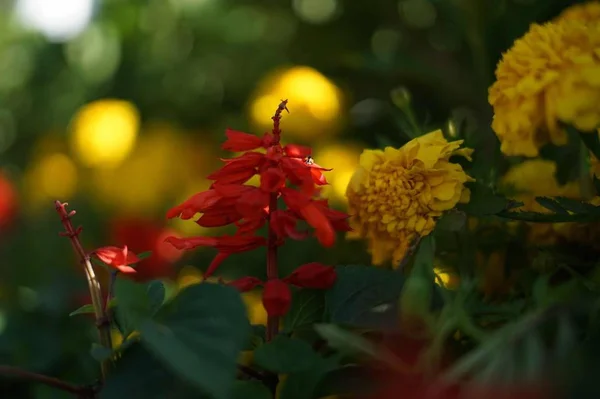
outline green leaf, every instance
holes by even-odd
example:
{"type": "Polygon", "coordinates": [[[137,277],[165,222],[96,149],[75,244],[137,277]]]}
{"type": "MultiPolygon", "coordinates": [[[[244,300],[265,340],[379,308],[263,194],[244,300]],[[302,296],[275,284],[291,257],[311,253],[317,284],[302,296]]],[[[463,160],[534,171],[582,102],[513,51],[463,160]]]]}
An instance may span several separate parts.
{"type": "Polygon", "coordinates": [[[215,399],[228,399],[236,372],[236,362],[240,352],[248,340],[250,329],[246,315],[244,304],[238,292],[233,287],[204,283],[186,287],[163,309],[160,322],[148,319],[144,320],[140,327],[141,342],[172,371],[215,399]]]}
{"type": "Polygon", "coordinates": [[[454,211],[445,213],[436,223],[436,229],[446,231],[454,232],[462,230],[466,223],[467,218],[465,213],[463,212],[454,211]]]}
{"type": "Polygon", "coordinates": [[[147,289],[147,294],[149,302],[149,307],[152,314],[156,313],[163,304],[165,300],[166,294],[166,290],[164,284],[160,281],[153,281],[148,284],[147,289]]]}
{"type": "Polygon", "coordinates": [[[165,398],[176,399],[186,399],[190,398],[209,399],[204,396],[199,396],[196,389],[183,380],[179,379],[169,370],[151,353],[139,343],[135,343],[129,348],[125,350],[106,380],[99,395],[100,399],[126,398],[131,399],[161,399],[165,398]]]}
{"type": "Polygon", "coordinates": [[[318,324],[313,327],[327,342],[329,346],[337,350],[342,354],[353,355],[366,356],[384,363],[394,370],[402,372],[407,372],[407,367],[401,360],[391,353],[377,346],[363,337],[331,324],[318,324]]]}
{"type": "Polygon", "coordinates": [[[278,335],[271,341],[257,348],[254,353],[254,362],[259,366],[269,371],[276,373],[290,373],[306,371],[312,367],[317,360],[318,356],[307,342],[282,335],[278,335]]]}
{"type": "Polygon", "coordinates": [[[558,330],[556,334],[555,351],[555,355],[558,361],[567,359],[574,351],[574,348],[577,343],[577,338],[575,330],[572,323],[569,319],[567,315],[563,313],[558,317],[558,330]]]}
{"type": "Polygon", "coordinates": [[[73,316],[81,314],[95,314],[94,308],[92,304],[88,304],[82,306],[76,310],[70,313],[69,316],[73,316]]]}
{"type": "Polygon", "coordinates": [[[90,354],[96,361],[101,362],[108,359],[112,356],[113,352],[112,350],[96,343],[93,343],[90,352],[90,354]]]}
{"type": "Polygon", "coordinates": [[[233,392],[230,399],[272,399],[271,393],[267,387],[260,382],[256,381],[236,381],[233,387],[233,392]]]}
{"type": "Polygon", "coordinates": [[[417,250],[415,254],[415,258],[414,262],[413,267],[416,272],[423,277],[430,277],[433,279],[434,275],[433,270],[433,264],[435,257],[435,239],[433,235],[429,235],[421,239],[417,250]]]}
{"type": "Polygon", "coordinates": [[[152,251],[146,251],[139,254],[137,254],[138,259],[142,260],[148,258],[152,256],[152,251]]]}
{"type": "Polygon", "coordinates": [[[117,323],[122,334],[126,338],[134,331],[138,329],[142,321],[153,314],[148,297],[148,288],[146,284],[137,283],[130,280],[117,278],[115,282],[115,297],[118,301],[118,305],[116,309],[116,315],[117,323]]]}
{"type": "Polygon", "coordinates": [[[558,203],[564,208],[571,212],[578,213],[595,213],[600,212],[600,209],[596,206],[592,204],[565,197],[555,197],[554,200],[558,203]]]}
{"type": "MultiPolygon", "coordinates": [[[[81,314],[95,314],[94,308],[92,304],[87,304],[82,306],[76,310],[70,313],[69,316],[73,316],[81,314]]],[[[116,304],[116,300],[114,298],[109,301],[108,306],[109,309],[114,308],[116,304]]]]}
{"type": "Polygon", "coordinates": [[[559,203],[552,198],[548,197],[536,197],[535,199],[540,205],[554,213],[559,214],[568,214],[568,211],[562,207],[559,203]]]}
{"type": "Polygon", "coordinates": [[[305,399],[322,398],[316,391],[318,385],[328,372],[337,368],[340,362],[340,355],[336,355],[326,358],[317,357],[317,360],[309,370],[302,372],[289,374],[279,389],[279,399],[305,399]]]}
{"type": "Polygon", "coordinates": [[[479,216],[484,216],[493,215],[507,208],[509,201],[505,198],[494,193],[492,189],[480,183],[468,183],[467,186],[471,191],[470,200],[468,204],[460,204],[456,207],[470,215],[479,216]]]}
{"type": "Polygon", "coordinates": [[[522,369],[519,374],[525,381],[532,382],[539,381],[540,375],[544,370],[546,358],[543,341],[538,332],[534,330],[526,337],[523,343],[523,347],[521,359],[522,369]]]}
{"type": "Polygon", "coordinates": [[[334,323],[345,324],[368,328],[377,328],[392,329],[398,327],[397,308],[397,301],[404,283],[404,276],[400,273],[393,271],[374,267],[351,265],[336,267],[337,279],[335,285],[325,293],[327,311],[330,316],[330,321],[334,323]]]}
{"type": "Polygon", "coordinates": [[[325,308],[324,290],[294,289],[293,292],[291,308],[284,317],[283,322],[286,331],[293,331],[299,328],[318,322],[322,321],[325,308]]]}
{"type": "Polygon", "coordinates": [[[253,350],[260,346],[265,342],[266,332],[266,326],[258,324],[260,325],[251,325],[251,333],[248,341],[244,348],[245,351],[249,350],[253,350]]]}
{"type": "Polygon", "coordinates": [[[566,125],[566,130],[571,133],[575,133],[579,136],[582,141],[586,146],[592,153],[596,158],[600,159],[600,138],[598,134],[595,129],[590,132],[583,132],[570,125],[566,125]]]}

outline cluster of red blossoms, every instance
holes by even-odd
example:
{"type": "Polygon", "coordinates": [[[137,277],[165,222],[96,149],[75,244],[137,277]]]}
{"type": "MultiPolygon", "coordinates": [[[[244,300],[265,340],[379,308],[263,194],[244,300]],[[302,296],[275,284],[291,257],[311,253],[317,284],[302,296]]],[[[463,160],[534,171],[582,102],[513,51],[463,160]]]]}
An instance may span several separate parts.
{"type": "Polygon", "coordinates": [[[185,220],[193,218],[197,214],[203,214],[195,223],[204,227],[216,227],[234,224],[238,230],[231,236],[211,237],[204,236],[187,238],[169,237],[165,240],[180,250],[189,250],[200,246],[216,248],[218,252],[205,273],[205,277],[212,275],[222,262],[232,254],[244,252],[263,246],[268,247],[267,266],[268,281],[264,283],[254,277],[246,277],[229,283],[244,292],[260,285],[264,286],[263,303],[268,315],[273,317],[282,316],[290,308],[291,294],[289,284],[306,288],[328,288],[335,282],[335,269],[318,263],[311,263],[301,266],[286,278],[279,278],[277,271],[276,249],[288,238],[299,240],[309,237],[311,232],[297,230],[298,221],[304,221],[314,229],[314,234],[323,246],[329,247],[334,244],[336,231],[349,231],[348,214],[329,208],[326,200],[318,198],[319,186],[328,184],[322,172],[328,170],[313,162],[310,148],[297,145],[280,145],[281,134],[280,123],[282,111],[287,110],[287,99],[278,106],[273,118],[273,130],[261,137],[229,129],[225,132],[228,138],[221,148],[234,152],[244,152],[239,157],[222,160],[226,165],[207,177],[214,182],[208,190],[194,195],[186,201],[168,211],[167,218],[179,217],[185,220]],[[244,184],[255,175],[260,175],[260,185],[256,187],[244,184]],[[269,226],[267,238],[257,235],[257,230],[265,225],[269,226]],[[282,199],[288,209],[278,209],[278,198],[282,199]]]}

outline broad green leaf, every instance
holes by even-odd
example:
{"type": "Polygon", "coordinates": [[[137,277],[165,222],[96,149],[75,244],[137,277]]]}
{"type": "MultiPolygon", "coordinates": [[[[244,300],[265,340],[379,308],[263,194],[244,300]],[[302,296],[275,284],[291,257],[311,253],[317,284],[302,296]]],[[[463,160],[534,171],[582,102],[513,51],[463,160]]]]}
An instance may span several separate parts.
{"type": "Polygon", "coordinates": [[[122,334],[126,338],[134,331],[138,329],[142,321],[153,314],[148,296],[148,291],[147,284],[138,283],[125,279],[118,278],[115,282],[115,297],[118,301],[118,305],[116,309],[116,315],[117,323],[122,334]]]}
{"type": "Polygon", "coordinates": [[[283,319],[283,324],[286,331],[293,331],[298,328],[322,321],[325,308],[324,290],[293,289],[292,304],[290,309],[283,319]]]}
{"type": "Polygon", "coordinates": [[[398,327],[397,308],[397,300],[403,287],[404,277],[401,273],[389,270],[368,266],[349,265],[336,267],[337,279],[335,285],[325,293],[327,311],[331,322],[369,328],[380,328],[391,329],[398,327]]]}
{"type": "Polygon", "coordinates": [[[327,373],[337,368],[340,362],[340,355],[336,355],[326,358],[317,357],[317,360],[309,370],[302,372],[289,374],[279,389],[279,399],[304,399],[323,398],[316,391],[317,386],[327,373]]]}
{"type": "Polygon", "coordinates": [[[244,304],[238,292],[233,287],[204,283],[187,287],[167,306],[162,309],[160,321],[145,319],[140,327],[141,342],[172,371],[215,399],[228,399],[236,372],[236,362],[240,352],[248,340],[250,329],[246,315],[244,304]]]}
{"type": "Polygon", "coordinates": [[[235,381],[233,388],[233,392],[230,399],[272,399],[272,395],[269,389],[265,385],[258,381],[235,381]]]}
{"type": "Polygon", "coordinates": [[[509,201],[505,198],[494,193],[492,189],[482,184],[476,183],[470,183],[466,185],[471,191],[470,200],[468,204],[460,204],[456,207],[470,215],[481,216],[493,215],[507,208],[509,201]]]}
{"type": "Polygon", "coordinates": [[[568,214],[567,210],[562,207],[559,203],[552,198],[548,197],[536,197],[535,199],[537,203],[554,213],[559,214],[568,214]]]}
{"type": "Polygon", "coordinates": [[[466,223],[467,218],[465,213],[456,211],[454,212],[447,212],[437,221],[436,225],[436,229],[453,232],[462,230],[466,223]]]}
{"type": "Polygon", "coordinates": [[[269,371],[276,373],[292,373],[305,371],[311,368],[317,360],[318,356],[307,342],[299,339],[290,338],[284,335],[278,335],[270,342],[266,343],[255,350],[254,355],[254,362],[259,366],[269,371]]]}
{"type": "Polygon", "coordinates": [[[205,399],[211,399],[206,396],[199,396],[197,390],[184,381],[178,378],[169,370],[151,353],[139,343],[136,343],[124,351],[122,356],[116,363],[115,367],[108,376],[99,395],[99,399],[113,399],[117,398],[138,399],[186,399],[190,398],[205,399]]]}
{"type": "Polygon", "coordinates": [[[164,284],[160,281],[153,281],[148,284],[147,288],[147,292],[149,304],[150,309],[153,314],[164,304],[166,294],[166,290],[164,284]]]}

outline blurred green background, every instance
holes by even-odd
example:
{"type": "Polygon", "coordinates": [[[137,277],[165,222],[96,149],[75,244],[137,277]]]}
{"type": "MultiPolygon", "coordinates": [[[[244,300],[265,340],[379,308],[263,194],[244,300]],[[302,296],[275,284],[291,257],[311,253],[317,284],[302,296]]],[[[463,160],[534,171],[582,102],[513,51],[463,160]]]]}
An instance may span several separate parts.
{"type": "MultiPolygon", "coordinates": [[[[90,342],[97,337],[92,321],[84,316],[68,317],[69,313],[87,302],[86,284],[67,239],[58,236],[61,226],[52,201],[68,201],[77,212],[74,223],[83,225],[82,243],[89,251],[98,246],[127,244],[135,251],[155,251],[152,261],[173,267],[175,283],[181,286],[195,281],[215,253],[209,249],[183,255],[161,243],[166,235],[222,234],[187,222],[165,220],[165,211],[210,184],[204,177],[219,165],[218,157],[229,157],[219,149],[226,127],[257,133],[267,131],[279,99],[288,98],[291,113],[283,115],[284,140],[313,146],[317,163],[330,168],[328,195],[337,208],[344,209],[344,190],[363,148],[406,142],[411,129],[425,131],[439,128],[481,150],[475,177],[490,178],[497,158],[496,140],[490,129],[491,110],[487,103],[487,88],[493,80],[494,67],[504,50],[534,22],[550,19],[574,1],[560,0],[23,0],[0,0],[0,362],[77,381],[91,381],[97,374],[97,363],[89,356],[90,342]],[[399,87],[409,92],[415,118],[409,118],[393,103],[389,92],[399,87]]],[[[336,263],[368,263],[364,247],[339,240],[334,250],[324,251],[313,241],[288,243],[281,256],[284,271],[309,261],[336,263]]],[[[264,252],[256,251],[230,258],[221,269],[225,278],[264,273],[264,252]]],[[[0,379],[0,391],[10,397],[57,398],[62,393],[38,386],[0,379]]],[[[258,322],[265,314],[255,305],[251,316],[258,322]]]]}

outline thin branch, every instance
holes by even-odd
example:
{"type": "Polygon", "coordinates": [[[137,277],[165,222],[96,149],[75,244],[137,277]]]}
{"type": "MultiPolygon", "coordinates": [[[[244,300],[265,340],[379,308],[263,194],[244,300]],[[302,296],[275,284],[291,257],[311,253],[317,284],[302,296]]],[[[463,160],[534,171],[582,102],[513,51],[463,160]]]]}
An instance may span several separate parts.
{"type": "MultiPolygon", "coordinates": [[[[112,349],[110,326],[105,310],[102,298],[102,292],[100,284],[96,276],[88,255],[83,248],[79,240],[79,235],[82,231],[82,227],[74,228],[71,222],[71,218],[76,214],[76,211],[67,212],[66,207],[69,203],[62,203],[59,201],[55,201],[55,208],[60,217],[65,230],[59,234],[68,237],[84,268],[92,302],[94,309],[97,327],[99,331],[100,343],[108,349],[112,349]]],[[[111,360],[107,359],[101,363],[102,373],[103,377],[106,377],[110,367],[111,360]]]]}
{"type": "Polygon", "coordinates": [[[95,398],[95,391],[93,387],[89,386],[79,386],[63,381],[59,379],[36,373],[5,365],[0,365],[0,375],[40,383],[75,395],[80,398],[95,398]]]}

